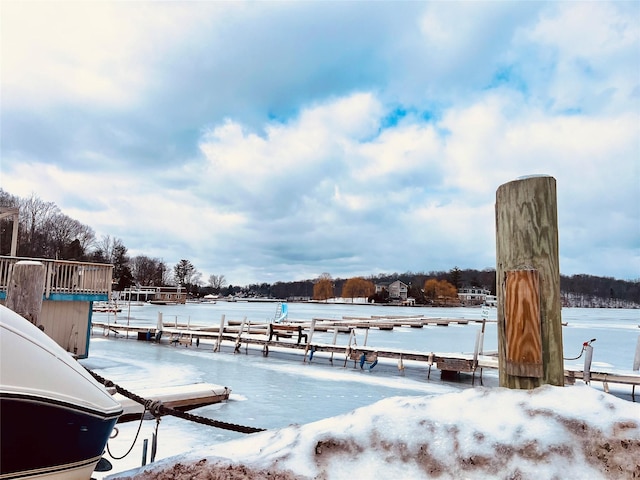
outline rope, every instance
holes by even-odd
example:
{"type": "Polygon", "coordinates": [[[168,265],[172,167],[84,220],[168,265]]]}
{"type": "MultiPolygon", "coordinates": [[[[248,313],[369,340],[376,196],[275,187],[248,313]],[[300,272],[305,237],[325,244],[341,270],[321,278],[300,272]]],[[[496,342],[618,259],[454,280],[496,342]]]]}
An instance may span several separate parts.
{"type": "Polygon", "coordinates": [[[106,446],[108,454],[115,460],[119,460],[123,459],[130,454],[130,453],[134,447],[142,427],[144,416],[146,412],[146,408],[142,413],[137,431],[133,441],[130,447],[124,455],[118,457],[111,453],[109,445],[109,443],[108,442],[106,446]]]}
{"type": "Polygon", "coordinates": [[[161,401],[146,399],[120,386],[92,371],[87,369],[90,374],[99,382],[108,387],[115,387],[117,392],[141,404],[156,417],[164,415],[170,415],[201,424],[232,431],[249,434],[267,430],[266,429],[235,424],[212,419],[182,411],[169,407],[164,406],[161,401]]]}
{"type": "Polygon", "coordinates": [[[575,357],[571,358],[562,358],[565,360],[569,361],[576,360],[581,358],[587,346],[590,346],[591,343],[596,341],[596,339],[591,339],[590,341],[586,342],[583,343],[581,351],[579,355],[575,357]]]}

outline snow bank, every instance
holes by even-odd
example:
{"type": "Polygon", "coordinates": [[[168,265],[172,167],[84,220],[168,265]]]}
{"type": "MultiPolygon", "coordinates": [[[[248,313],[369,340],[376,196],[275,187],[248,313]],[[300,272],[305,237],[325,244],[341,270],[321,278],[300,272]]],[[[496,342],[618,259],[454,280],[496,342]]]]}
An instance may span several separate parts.
{"type": "Polygon", "coordinates": [[[112,479],[240,479],[244,478],[301,479],[428,478],[453,479],[509,478],[514,479],[577,478],[640,478],[640,406],[617,398],[586,386],[560,387],[545,386],[532,391],[480,388],[431,397],[393,397],[343,415],[300,426],[296,425],[252,435],[245,438],[195,451],[136,470],[108,477],[112,479]]]}

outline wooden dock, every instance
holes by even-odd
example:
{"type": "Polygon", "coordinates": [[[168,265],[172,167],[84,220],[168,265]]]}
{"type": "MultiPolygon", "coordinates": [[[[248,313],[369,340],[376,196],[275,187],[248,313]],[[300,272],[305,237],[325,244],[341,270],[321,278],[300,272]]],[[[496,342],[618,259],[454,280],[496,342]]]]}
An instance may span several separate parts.
{"type": "MultiPolygon", "coordinates": [[[[164,406],[182,411],[186,411],[203,406],[222,402],[228,400],[231,390],[227,387],[206,383],[177,386],[149,388],[136,391],[136,394],[148,400],[161,401],[164,406]]],[[[118,420],[119,423],[135,420],[139,420],[141,415],[144,411],[144,406],[137,402],[119,393],[115,393],[114,398],[123,406],[123,413],[118,420]]]]}
{"type": "MultiPolygon", "coordinates": [[[[271,349],[299,350],[304,356],[304,362],[311,362],[317,353],[327,354],[332,363],[336,355],[343,359],[345,367],[349,362],[362,368],[373,368],[379,359],[389,359],[397,361],[399,370],[404,370],[404,361],[414,361],[427,365],[429,379],[432,367],[439,369],[442,379],[454,379],[461,373],[471,374],[475,384],[475,373],[479,370],[482,383],[482,369],[499,369],[498,355],[483,354],[483,342],[484,328],[478,332],[474,353],[458,353],[430,352],[366,346],[368,329],[392,330],[397,327],[421,328],[429,325],[446,326],[452,324],[465,325],[471,322],[482,324],[483,320],[428,318],[420,316],[399,316],[345,317],[341,319],[314,318],[310,321],[291,321],[284,323],[252,323],[246,320],[226,320],[223,314],[219,326],[211,326],[174,323],[163,323],[161,333],[156,327],[109,324],[94,322],[92,328],[102,328],[105,335],[110,332],[120,335],[136,333],[139,340],[165,341],[176,346],[199,346],[201,341],[212,343],[214,352],[220,351],[223,345],[232,346],[236,354],[244,347],[247,354],[250,346],[261,350],[266,357],[271,349]],[[313,332],[333,332],[332,344],[313,342],[313,332]],[[355,345],[355,329],[365,329],[364,345],[355,345]],[[347,344],[339,345],[337,341],[339,334],[349,334],[347,344]]],[[[636,371],[621,373],[590,371],[590,380],[602,382],[607,392],[609,382],[633,386],[632,397],[635,401],[635,386],[640,384],[640,373],[636,371]]],[[[574,368],[565,368],[565,384],[573,384],[575,380],[584,378],[583,372],[574,368]]]]}
{"type": "Polygon", "coordinates": [[[340,319],[315,318],[310,321],[292,321],[284,323],[251,323],[246,320],[226,320],[223,314],[219,326],[194,325],[175,322],[163,323],[161,331],[156,327],[94,322],[92,328],[102,328],[105,336],[111,333],[121,335],[136,334],[139,340],[154,340],[187,347],[199,346],[201,342],[214,343],[213,351],[219,351],[223,345],[232,346],[237,354],[243,346],[247,353],[250,346],[259,348],[266,357],[271,349],[291,349],[300,351],[304,356],[304,362],[311,362],[316,353],[328,353],[331,363],[337,354],[346,362],[353,361],[356,366],[371,368],[382,358],[397,360],[399,370],[404,369],[404,361],[422,362],[428,366],[428,378],[433,367],[441,371],[443,378],[461,373],[471,373],[475,383],[475,372],[484,368],[497,368],[497,357],[482,354],[482,344],[477,342],[476,350],[473,354],[425,352],[386,348],[382,349],[366,345],[369,329],[391,330],[397,327],[421,328],[428,325],[445,326],[452,324],[466,325],[470,322],[482,323],[482,320],[428,318],[421,316],[400,316],[344,317],[340,319]],[[333,332],[333,344],[313,342],[313,333],[318,332],[333,332]],[[355,345],[355,329],[365,329],[364,345],[355,345]],[[348,334],[347,345],[337,344],[338,334],[348,334]]]}

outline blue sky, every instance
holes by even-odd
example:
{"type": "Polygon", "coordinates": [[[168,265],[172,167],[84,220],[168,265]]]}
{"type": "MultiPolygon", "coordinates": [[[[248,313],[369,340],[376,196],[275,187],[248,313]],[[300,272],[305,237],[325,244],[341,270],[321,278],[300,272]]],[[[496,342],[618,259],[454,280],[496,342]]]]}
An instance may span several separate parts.
{"type": "Polygon", "coordinates": [[[169,266],[186,257],[206,277],[223,274],[234,285],[315,278],[324,272],[340,278],[392,272],[495,268],[495,193],[500,185],[528,174],[549,174],[557,180],[561,274],[584,273],[626,279],[640,279],[640,2],[55,2],[1,2],[1,185],[10,194],[56,202],[64,213],[94,228],[97,234],[121,238],[131,254],[162,258],[169,266]]]}

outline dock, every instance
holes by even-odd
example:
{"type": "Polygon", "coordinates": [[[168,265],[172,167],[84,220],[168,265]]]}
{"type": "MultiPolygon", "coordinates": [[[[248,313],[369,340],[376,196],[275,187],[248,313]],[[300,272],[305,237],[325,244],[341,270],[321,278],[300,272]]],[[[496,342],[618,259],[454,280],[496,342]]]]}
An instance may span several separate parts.
{"type": "MultiPolygon", "coordinates": [[[[94,322],[92,328],[102,328],[104,334],[113,333],[121,335],[136,334],[139,340],[167,342],[176,346],[198,347],[201,342],[213,343],[213,352],[219,352],[223,345],[234,347],[234,353],[239,353],[243,347],[247,354],[250,347],[261,349],[264,356],[269,354],[270,349],[296,350],[303,354],[304,362],[311,362],[317,353],[324,353],[332,364],[336,355],[343,360],[345,367],[350,361],[356,367],[373,369],[380,358],[397,361],[399,370],[403,370],[405,361],[419,362],[428,368],[427,378],[430,378],[432,368],[439,370],[441,378],[446,380],[455,379],[462,373],[471,374],[474,384],[476,371],[482,384],[482,369],[497,370],[499,366],[497,352],[483,352],[484,328],[478,332],[474,353],[429,352],[390,348],[378,348],[367,345],[368,329],[391,330],[398,327],[420,328],[432,325],[445,327],[452,324],[465,325],[472,323],[490,323],[485,319],[459,319],[429,318],[421,316],[396,316],[344,317],[340,319],[314,318],[310,321],[289,321],[285,323],[251,322],[246,320],[226,320],[224,314],[218,326],[159,322],[156,327],[94,322]],[[313,342],[313,332],[333,332],[332,343],[313,342]],[[365,329],[364,345],[355,345],[355,329],[365,329]],[[339,334],[348,335],[348,343],[340,345],[336,342],[339,334]]],[[[610,383],[632,385],[632,397],[635,402],[635,387],[640,384],[640,372],[635,371],[616,373],[601,371],[591,371],[588,375],[589,380],[603,383],[606,392],[610,383]]],[[[565,367],[565,385],[573,384],[576,379],[584,380],[584,372],[578,369],[565,367]]]]}
{"type": "Polygon", "coordinates": [[[232,346],[237,354],[243,346],[247,354],[250,346],[261,350],[266,357],[271,349],[281,349],[296,350],[303,354],[305,362],[311,362],[317,353],[323,353],[329,356],[329,360],[332,364],[336,355],[343,359],[345,367],[350,360],[362,368],[373,368],[381,358],[396,360],[400,370],[404,369],[404,361],[413,361],[425,364],[428,368],[428,379],[434,366],[444,379],[464,372],[472,374],[475,383],[475,371],[487,368],[497,369],[498,363],[497,355],[483,355],[481,338],[476,343],[476,351],[471,354],[426,352],[367,346],[367,338],[369,329],[390,330],[399,327],[421,328],[432,325],[446,327],[452,324],[467,325],[471,322],[482,324],[483,320],[432,318],[421,316],[393,316],[345,317],[338,319],[314,318],[310,321],[289,321],[285,323],[251,322],[246,320],[227,320],[223,314],[219,326],[189,324],[159,321],[156,327],[113,323],[93,322],[92,328],[102,328],[105,335],[112,334],[127,336],[132,332],[139,340],[167,342],[175,346],[198,347],[201,342],[213,343],[214,352],[219,351],[223,345],[232,346]],[[314,332],[333,332],[333,340],[331,344],[312,341],[314,332]],[[366,330],[363,345],[355,345],[355,333],[357,329],[366,330]],[[337,341],[339,334],[348,335],[347,345],[340,345],[337,341]]]}
{"type": "MultiPolygon", "coordinates": [[[[207,405],[223,402],[229,398],[231,391],[228,387],[206,383],[195,384],[178,386],[147,388],[136,391],[137,394],[146,399],[156,401],[160,401],[166,407],[175,409],[181,411],[186,411],[207,405]]],[[[139,420],[144,411],[144,406],[137,402],[119,393],[115,393],[114,398],[123,406],[123,413],[117,422],[120,423],[135,420],[139,420]]]]}

